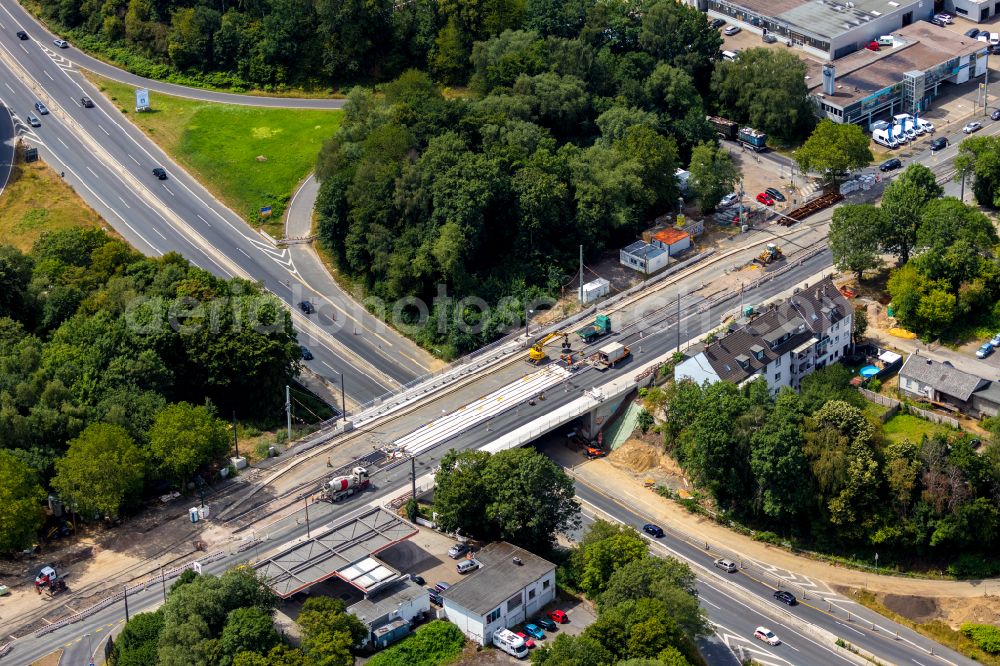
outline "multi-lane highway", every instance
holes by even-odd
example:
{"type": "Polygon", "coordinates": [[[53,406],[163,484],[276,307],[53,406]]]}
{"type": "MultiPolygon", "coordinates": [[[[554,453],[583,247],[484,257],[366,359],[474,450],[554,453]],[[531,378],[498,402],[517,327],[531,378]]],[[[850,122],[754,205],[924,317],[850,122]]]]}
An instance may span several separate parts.
{"type": "Polygon", "coordinates": [[[0,101],[11,112],[17,132],[83,196],[132,245],[150,257],[177,251],[195,264],[223,277],[240,276],[263,284],[291,308],[300,339],[316,356],[308,365],[315,372],[338,384],[340,373],[345,375],[345,390],[355,402],[365,402],[425,373],[429,357],[362,309],[344,294],[316,294],[302,281],[288,253],[255,232],[170,159],[95,90],[77,70],[75,62],[86,58],[74,49],[59,49],[16,4],[5,1],[0,6],[0,101]],[[317,312],[307,316],[294,307],[298,302],[309,299],[317,306],[317,312]],[[164,167],[170,177],[162,182],[152,175],[153,167],[164,167]],[[84,108],[79,101],[85,94],[95,102],[94,108],[84,108]],[[42,116],[34,106],[40,100],[51,113],[42,116]],[[40,127],[32,127],[26,122],[29,114],[40,119],[40,127]],[[24,28],[30,39],[20,41],[14,33],[24,28]]]}

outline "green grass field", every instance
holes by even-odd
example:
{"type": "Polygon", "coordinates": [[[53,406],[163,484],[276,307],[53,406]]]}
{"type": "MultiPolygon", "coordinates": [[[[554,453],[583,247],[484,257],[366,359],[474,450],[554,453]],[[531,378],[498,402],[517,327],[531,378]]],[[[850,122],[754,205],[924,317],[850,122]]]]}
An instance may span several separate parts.
{"type": "Polygon", "coordinates": [[[248,222],[263,229],[277,238],[283,237],[282,216],[288,201],[296,186],[312,169],[322,143],[337,131],[342,115],[339,111],[261,108],[202,102],[151,92],[152,112],[134,113],[134,88],[87,73],[88,77],[137,125],[220,199],[248,222]],[[264,220],[259,219],[259,208],[272,206],[272,216],[264,220]]]}
{"type": "Polygon", "coordinates": [[[952,428],[934,423],[909,414],[899,414],[888,420],[884,426],[884,432],[891,441],[896,442],[908,440],[914,443],[919,443],[924,435],[931,436],[938,433],[949,434],[955,432],[952,428]]]}

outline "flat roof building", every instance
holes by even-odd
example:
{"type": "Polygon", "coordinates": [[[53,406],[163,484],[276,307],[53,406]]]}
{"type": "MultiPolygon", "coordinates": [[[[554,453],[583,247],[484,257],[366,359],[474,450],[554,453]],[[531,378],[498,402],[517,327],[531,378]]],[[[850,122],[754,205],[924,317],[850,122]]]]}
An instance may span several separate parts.
{"type": "Polygon", "coordinates": [[[960,84],[986,73],[987,44],[921,21],[891,33],[893,44],[881,46],[881,51],[859,50],[824,66],[817,64],[810,69],[808,82],[811,96],[817,101],[821,115],[839,123],[860,123],[866,127],[875,120],[903,113],[918,115],[929,109],[942,83],[960,84]],[[823,67],[832,68],[832,87],[824,84],[823,67]]]}

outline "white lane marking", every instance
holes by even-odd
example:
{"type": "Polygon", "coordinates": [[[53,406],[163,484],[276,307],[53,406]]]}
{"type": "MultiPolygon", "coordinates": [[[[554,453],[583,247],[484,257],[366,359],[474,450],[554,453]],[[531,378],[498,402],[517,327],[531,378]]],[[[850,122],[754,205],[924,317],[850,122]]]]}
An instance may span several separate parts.
{"type": "Polygon", "coordinates": [[[54,81],[55,80],[47,71],[43,70],[43,73],[50,78],[50,80],[54,81]]]}
{"type": "Polygon", "coordinates": [[[786,642],[782,642],[782,645],[793,650],[797,652],[800,652],[800,650],[790,645],[786,642]]]}
{"type": "Polygon", "coordinates": [[[237,248],[238,251],[248,258],[252,259],[252,257],[246,252],[241,248],[237,248]]]}
{"type": "Polygon", "coordinates": [[[911,658],[911,662],[912,661],[919,666],[926,666],[920,662],[916,660],[911,658]]]}
{"type": "Polygon", "coordinates": [[[129,204],[121,197],[119,196],[120,201],[127,207],[125,208],[131,208],[129,204]]]}
{"type": "Polygon", "coordinates": [[[172,196],[175,196],[173,192],[164,184],[163,186],[166,191],[172,196]]]}
{"type": "Polygon", "coordinates": [[[86,169],[96,178],[98,177],[96,173],[88,166],[85,166],[86,169]]]}
{"type": "Polygon", "coordinates": [[[198,218],[211,228],[212,226],[204,217],[199,214],[196,214],[198,218]]]}
{"type": "Polygon", "coordinates": [[[153,231],[158,235],[165,240],[166,240],[166,238],[156,227],[152,227],[153,231]]]}
{"type": "Polygon", "coordinates": [[[841,622],[837,621],[836,623],[860,635],[864,636],[864,633],[860,631],[841,622]]]}
{"type": "Polygon", "coordinates": [[[332,371],[336,373],[337,372],[335,368],[324,361],[321,361],[321,363],[327,367],[332,371]]]}
{"type": "Polygon", "coordinates": [[[11,93],[13,93],[15,92],[7,82],[5,82],[5,85],[11,93]]]}
{"type": "Polygon", "coordinates": [[[19,44],[20,48],[27,54],[29,53],[27,49],[26,49],[24,45],[19,44]]]}
{"type": "Polygon", "coordinates": [[[704,599],[700,599],[701,602],[711,606],[716,609],[721,610],[721,607],[715,604],[704,599]]]}
{"type": "Polygon", "coordinates": [[[110,132],[100,124],[98,124],[99,127],[106,135],[111,136],[110,132]]]}
{"type": "Polygon", "coordinates": [[[62,144],[65,149],[69,150],[69,146],[61,139],[62,138],[56,137],[60,144],[62,144]]]}
{"type": "Polygon", "coordinates": [[[137,165],[140,165],[140,162],[129,153],[127,153],[128,157],[134,161],[137,165]]]}

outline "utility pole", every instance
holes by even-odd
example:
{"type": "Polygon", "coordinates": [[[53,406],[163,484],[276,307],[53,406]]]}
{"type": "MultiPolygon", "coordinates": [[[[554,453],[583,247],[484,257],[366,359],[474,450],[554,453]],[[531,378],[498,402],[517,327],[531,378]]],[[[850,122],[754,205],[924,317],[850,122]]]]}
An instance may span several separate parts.
{"type": "Polygon", "coordinates": [[[986,63],[984,81],[984,115],[986,115],[988,110],[988,94],[989,72],[989,58],[990,52],[988,48],[986,58],[986,63]]]}
{"type": "Polygon", "coordinates": [[[584,288],[584,278],[583,255],[583,244],[580,244],[579,247],[579,297],[581,305],[583,304],[584,294],[583,290],[584,288]]]}
{"type": "Polygon", "coordinates": [[[166,601],[166,596],[165,577],[163,567],[161,564],[160,566],[161,582],[163,594],[164,604],[166,601]]]}
{"type": "Polygon", "coordinates": [[[342,398],[342,416],[346,422],[347,417],[346,406],[346,401],[344,387],[344,375],[342,372],[340,375],[341,390],[342,398]]]}
{"type": "Polygon", "coordinates": [[[239,458],[238,442],[237,427],[236,412],[234,408],[233,413],[233,426],[234,440],[235,454],[236,458],[239,458]]]}
{"type": "Polygon", "coordinates": [[[680,331],[681,323],[680,298],[680,294],[678,291],[677,298],[677,310],[676,333],[676,351],[679,352],[680,350],[680,341],[681,335],[680,331]]]}
{"type": "Polygon", "coordinates": [[[416,501],[417,491],[416,480],[415,457],[411,456],[411,491],[413,500],[416,501]]]}
{"type": "Polygon", "coordinates": [[[129,620],[129,613],[127,599],[128,585],[123,585],[124,594],[125,614],[126,624],[129,620]]]}
{"type": "Polygon", "coordinates": [[[292,431],[291,422],[292,414],[291,410],[290,391],[290,387],[286,384],[286,405],[285,403],[286,411],[287,435],[287,440],[291,442],[292,436],[292,431]]]}
{"type": "Polygon", "coordinates": [[[311,538],[311,534],[309,522],[308,509],[308,496],[304,497],[305,512],[305,516],[307,532],[307,538],[311,538]]]}

